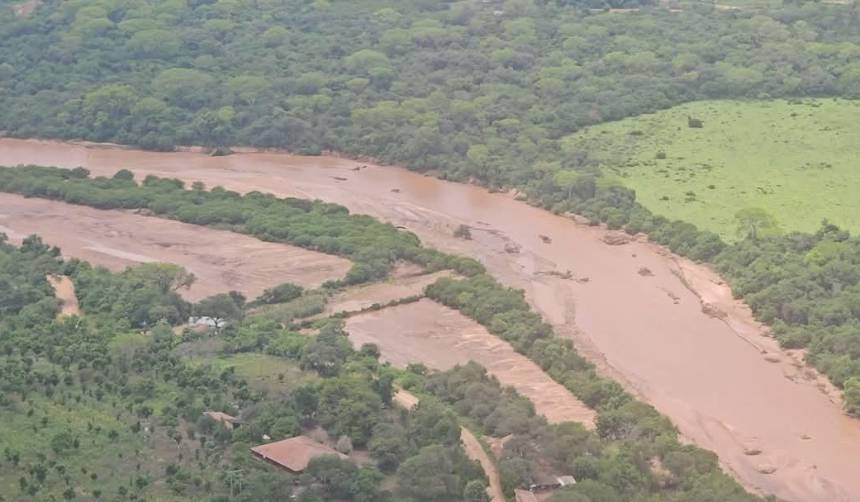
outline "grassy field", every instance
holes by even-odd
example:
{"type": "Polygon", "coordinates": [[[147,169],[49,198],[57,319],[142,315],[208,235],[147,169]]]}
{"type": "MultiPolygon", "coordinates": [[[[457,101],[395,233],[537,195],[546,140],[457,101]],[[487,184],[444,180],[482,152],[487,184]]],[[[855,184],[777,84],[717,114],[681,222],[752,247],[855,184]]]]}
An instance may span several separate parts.
{"type": "Polygon", "coordinates": [[[206,362],[218,369],[231,367],[235,368],[236,375],[247,381],[251,388],[257,390],[263,390],[275,393],[285,393],[303,384],[318,380],[317,375],[300,370],[296,364],[284,358],[256,353],[241,353],[222,357],[206,362]]]}
{"type": "Polygon", "coordinates": [[[761,207],[774,215],[783,230],[815,231],[823,218],[855,232],[860,230],[860,200],[855,191],[860,184],[860,128],[856,122],[860,109],[860,101],[827,99],[795,101],[712,101],[692,103],[660,112],[593,127],[565,139],[568,150],[584,149],[626,185],[636,190],[639,201],[657,214],[689,221],[731,240],[736,237],[735,212],[744,207],[761,207]],[[688,117],[702,120],[703,128],[688,127],[688,117]]]}

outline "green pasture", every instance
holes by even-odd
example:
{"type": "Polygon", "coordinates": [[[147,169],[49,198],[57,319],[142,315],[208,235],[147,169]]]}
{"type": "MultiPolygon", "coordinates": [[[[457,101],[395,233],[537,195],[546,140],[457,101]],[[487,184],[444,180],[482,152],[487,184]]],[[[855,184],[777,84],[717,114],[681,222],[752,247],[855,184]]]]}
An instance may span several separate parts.
{"type": "Polygon", "coordinates": [[[856,194],[860,183],[860,101],[829,99],[794,101],[706,101],[687,104],[660,112],[593,127],[564,139],[564,146],[568,151],[584,150],[608,172],[620,177],[625,185],[635,190],[639,201],[655,213],[688,221],[731,240],[736,237],[734,215],[742,207],[759,207],[771,212],[783,230],[816,231],[823,218],[855,232],[860,229],[860,197],[856,194]],[[689,118],[702,120],[702,128],[689,127],[689,118]]]}

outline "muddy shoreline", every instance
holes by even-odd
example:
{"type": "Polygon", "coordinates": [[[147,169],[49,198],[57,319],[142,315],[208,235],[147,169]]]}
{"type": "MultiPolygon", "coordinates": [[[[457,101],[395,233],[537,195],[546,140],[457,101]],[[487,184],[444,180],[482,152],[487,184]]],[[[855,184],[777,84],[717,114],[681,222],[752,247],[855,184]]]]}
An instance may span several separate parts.
{"type": "Polygon", "coordinates": [[[141,176],[151,174],[221,186],[241,192],[258,191],[337,202],[357,213],[368,214],[415,232],[429,247],[479,258],[493,275],[507,285],[524,289],[531,305],[564,336],[571,338],[586,357],[672,419],[685,438],[718,454],[724,467],[749,489],[788,500],[833,501],[860,500],[860,480],[853,467],[860,456],[860,421],[847,418],[829,396],[820,390],[815,373],[795,364],[801,355],[780,350],[740,302],[729,301],[718,283],[696,278],[708,276],[707,268],[696,264],[678,266],[679,260],[652,243],[633,241],[610,246],[602,240],[608,232],[527,205],[508,194],[491,193],[477,186],[443,181],[398,168],[335,157],[310,157],[276,153],[240,153],[226,157],[210,157],[193,152],[155,153],[101,146],[94,148],[78,144],[0,139],[0,165],[33,164],[86,167],[96,175],[110,175],[124,167],[141,176]],[[702,297],[709,303],[721,302],[726,316],[703,312],[702,297]],[[453,238],[453,231],[461,224],[473,228],[471,240],[453,238]],[[697,283],[695,294],[687,285],[697,283]],[[355,171],[357,163],[369,166],[355,171]]]}

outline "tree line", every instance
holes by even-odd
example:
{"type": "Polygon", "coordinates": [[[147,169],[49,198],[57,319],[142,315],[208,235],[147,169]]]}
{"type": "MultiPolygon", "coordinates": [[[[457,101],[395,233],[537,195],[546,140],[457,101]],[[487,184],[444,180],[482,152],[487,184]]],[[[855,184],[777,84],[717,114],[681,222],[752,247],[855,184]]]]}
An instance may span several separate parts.
{"type": "MultiPolygon", "coordinates": [[[[310,249],[349,258],[354,264],[341,283],[352,284],[383,278],[396,260],[407,260],[421,265],[431,271],[452,268],[468,276],[481,271],[483,267],[473,259],[449,256],[421,246],[418,237],[364,215],[351,215],[345,207],[316,200],[281,198],[258,192],[243,195],[217,187],[208,190],[198,181],[188,191],[181,180],[148,176],[138,185],[130,171],[120,170],[111,178],[90,178],[87,169],[79,168],[70,170],[46,167],[29,166],[17,168],[0,168],[0,190],[62,201],[104,209],[148,209],[157,215],[192,224],[213,226],[251,235],[267,241],[284,242],[310,249]]],[[[335,286],[341,282],[333,281],[328,285],[335,286]]]]}
{"type": "MultiPolygon", "coordinates": [[[[651,406],[635,400],[615,382],[599,376],[594,366],[577,353],[571,341],[557,337],[550,326],[531,310],[522,291],[504,287],[488,275],[484,274],[462,280],[442,278],[425,289],[427,296],[457,310],[481,324],[535,362],[551,377],[589,406],[598,411],[596,434],[592,435],[568,423],[555,428],[534,429],[520,442],[514,442],[510,448],[541,452],[559,467],[564,468],[586,482],[571,489],[569,499],[563,492],[556,500],[583,500],[573,495],[579,493],[600,500],[632,500],[642,497],[655,497],[659,500],[752,500],[751,496],[720,470],[716,455],[691,445],[682,445],[672,423],[651,406]],[[652,469],[656,459],[670,470],[668,477],[663,477],[652,469]],[[557,450],[561,444],[572,448],[557,450]]],[[[508,487],[524,485],[535,472],[535,463],[527,454],[507,452],[502,461],[508,487]]],[[[445,389],[455,396],[470,388],[460,377],[458,389],[445,389]]],[[[521,422],[530,418],[526,411],[517,417],[521,422]]],[[[482,413],[485,409],[479,408],[470,412],[482,413]]],[[[468,403],[459,402],[468,411],[468,403]]]]}

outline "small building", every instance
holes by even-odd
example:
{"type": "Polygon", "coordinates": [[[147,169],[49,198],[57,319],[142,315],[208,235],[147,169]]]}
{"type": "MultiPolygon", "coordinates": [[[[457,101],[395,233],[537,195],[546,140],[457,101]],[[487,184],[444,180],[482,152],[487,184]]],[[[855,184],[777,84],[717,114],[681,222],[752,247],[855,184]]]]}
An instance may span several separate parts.
{"type": "Polygon", "coordinates": [[[228,429],[232,430],[239,427],[241,424],[241,420],[228,414],[222,412],[216,411],[207,411],[203,414],[217,422],[222,424],[228,429]]]}
{"type": "Polygon", "coordinates": [[[564,487],[573,485],[577,484],[575,478],[571,475],[564,475],[566,476],[561,476],[557,478],[558,484],[559,482],[559,487],[564,487]]]}
{"type": "Polygon", "coordinates": [[[254,455],[268,462],[294,473],[300,473],[304,471],[312,459],[324,455],[335,455],[343,459],[349,458],[326,445],[305,436],[298,436],[292,438],[250,448],[254,455]]]}
{"type": "Polygon", "coordinates": [[[528,491],[534,493],[538,493],[555,490],[563,487],[575,485],[577,480],[571,475],[564,475],[560,476],[538,476],[534,483],[529,486],[528,491]]]}

